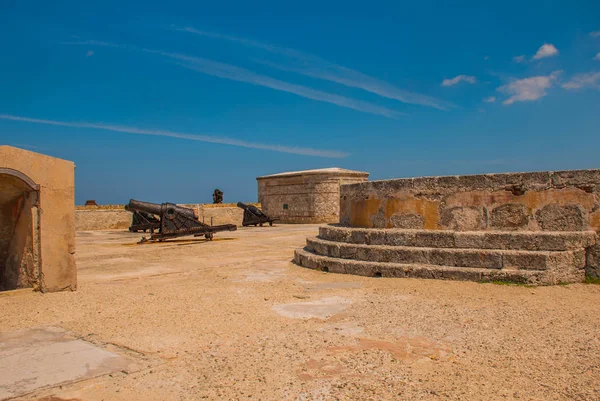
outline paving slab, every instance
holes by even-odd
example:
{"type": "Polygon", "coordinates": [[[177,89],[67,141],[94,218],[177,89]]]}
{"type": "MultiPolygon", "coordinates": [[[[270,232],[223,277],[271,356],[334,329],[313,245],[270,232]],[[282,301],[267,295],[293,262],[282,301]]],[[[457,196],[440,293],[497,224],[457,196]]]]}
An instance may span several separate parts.
{"type": "Polygon", "coordinates": [[[41,388],[87,379],[127,369],[131,362],[126,358],[95,346],[85,341],[71,337],[69,333],[59,328],[48,328],[29,329],[5,333],[0,333],[0,400],[6,399],[26,394],[41,388]]]}

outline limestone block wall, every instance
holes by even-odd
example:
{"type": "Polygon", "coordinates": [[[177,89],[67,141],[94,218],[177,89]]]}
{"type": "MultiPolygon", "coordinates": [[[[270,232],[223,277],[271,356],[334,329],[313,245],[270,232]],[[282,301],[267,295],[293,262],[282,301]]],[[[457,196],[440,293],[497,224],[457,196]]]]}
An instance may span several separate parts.
{"type": "MultiPolygon", "coordinates": [[[[77,206],[75,213],[76,230],[81,231],[106,230],[117,230],[128,229],[131,223],[132,214],[124,209],[124,205],[104,205],[100,206],[77,206]]],[[[242,225],[243,217],[243,210],[237,207],[236,204],[179,204],[181,206],[190,208],[194,210],[199,220],[211,225],[211,217],[213,225],[231,224],[242,225]]],[[[252,203],[251,204],[260,208],[260,204],[252,203]]]]}
{"type": "Polygon", "coordinates": [[[283,223],[337,223],[339,219],[340,186],[344,184],[351,184],[367,181],[368,173],[333,168],[327,169],[302,171],[277,174],[257,178],[258,186],[258,196],[264,213],[273,218],[277,218],[283,223]]]}
{"type": "Polygon", "coordinates": [[[418,229],[470,231],[490,230],[503,231],[567,231],[600,230],[600,170],[577,170],[569,171],[494,174],[462,176],[428,177],[375,181],[341,186],[341,224],[353,227],[418,229]]]}
{"type": "Polygon", "coordinates": [[[75,167],[72,162],[8,146],[0,146],[0,226],[4,227],[0,231],[0,269],[0,289],[11,289],[15,287],[34,287],[44,291],[76,290],[77,274],[74,256],[75,249],[74,198],[74,173],[75,167]]]}

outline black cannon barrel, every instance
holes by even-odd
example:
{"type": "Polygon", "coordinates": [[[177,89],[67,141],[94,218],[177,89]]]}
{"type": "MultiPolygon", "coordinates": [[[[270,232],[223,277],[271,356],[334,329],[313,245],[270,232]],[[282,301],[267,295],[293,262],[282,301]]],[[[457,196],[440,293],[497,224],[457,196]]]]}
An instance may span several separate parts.
{"type": "Polygon", "coordinates": [[[266,217],[262,212],[262,211],[255,206],[251,205],[247,205],[241,202],[239,202],[238,201],[237,206],[245,210],[246,211],[248,211],[258,217],[264,216],[266,217]]]}
{"type": "Polygon", "coordinates": [[[148,202],[139,201],[134,199],[130,199],[129,204],[125,206],[127,210],[142,211],[156,215],[160,215],[161,213],[162,205],[148,202]]]}
{"type": "Polygon", "coordinates": [[[163,211],[168,215],[172,216],[177,213],[184,215],[190,218],[196,219],[196,215],[193,209],[182,207],[172,203],[168,203],[158,204],[130,199],[129,204],[125,206],[125,209],[131,211],[141,211],[155,215],[162,216],[163,211]]]}

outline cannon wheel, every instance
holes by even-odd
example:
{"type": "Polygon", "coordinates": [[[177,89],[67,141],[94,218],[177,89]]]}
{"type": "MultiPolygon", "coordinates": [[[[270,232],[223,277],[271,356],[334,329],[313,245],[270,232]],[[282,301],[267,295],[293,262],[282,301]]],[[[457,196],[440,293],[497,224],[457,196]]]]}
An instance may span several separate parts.
{"type": "Polygon", "coordinates": [[[212,233],[207,233],[206,235],[205,233],[205,238],[209,240],[210,241],[212,241],[214,236],[214,234],[212,233]]]}

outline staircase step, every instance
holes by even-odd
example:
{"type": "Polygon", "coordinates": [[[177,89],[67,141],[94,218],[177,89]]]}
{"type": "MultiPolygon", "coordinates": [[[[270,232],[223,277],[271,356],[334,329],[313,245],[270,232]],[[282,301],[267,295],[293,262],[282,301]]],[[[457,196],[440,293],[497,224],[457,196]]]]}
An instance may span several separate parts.
{"type": "Polygon", "coordinates": [[[570,251],[523,251],[490,249],[413,247],[405,246],[368,245],[330,241],[317,238],[307,238],[307,248],[318,255],[336,258],[388,263],[399,263],[433,265],[468,268],[538,270],[573,268],[583,268],[585,264],[585,249],[570,251]]]}
{"type": "Polygon", "coordinates": [[[312,269],[334,273],[351,274],[372,277],[387,277],[461,280],[483,282],[499,281],[506,282],[534,284],[555,284],[559,282],[579,282],[583,281],[585,273],[581,270],[567,276],[555,277],[546,271],[536,270],[523,270],[468,268],[420,264],[411,264],[389,263],[334,258],[315,254],[305,248],[295,249],[294,260],[296,264],[312,269]]]}
{"type": "Polygon", "coordinates": [[[329,225],[319,227],[319,237],[325,240],[358,244],[399,246],[444,248],[498,249],[507,250],[546,251],[565,251],[586,248],[595,244],[598,240],[595,231],[561,232],[537,231],[486,231],[466,232],[439,230],[370,229],[352,228],[329,225]]]}

